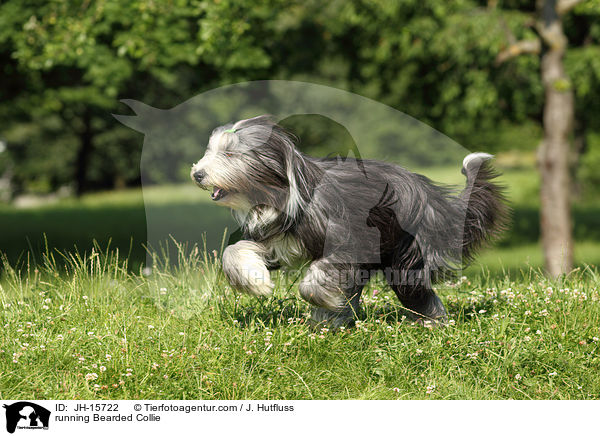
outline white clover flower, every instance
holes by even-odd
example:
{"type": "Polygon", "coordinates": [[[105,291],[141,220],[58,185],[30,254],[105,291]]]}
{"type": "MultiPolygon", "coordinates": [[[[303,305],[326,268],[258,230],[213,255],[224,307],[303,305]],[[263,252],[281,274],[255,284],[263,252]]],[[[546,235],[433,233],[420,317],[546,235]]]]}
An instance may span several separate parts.
{"type": "Polygon", "coordinates": [[[86,381],[90,381],[98,379],[98,377],[99,377],[97,373],[87,373],[85,377],[86,381]]]}
{"type": "Polygon", "coordinates": [[[516,381],[517,380],[518,381],[522,379],[522,376],[520,374],[516,374],[514,377],[516,381]]]}

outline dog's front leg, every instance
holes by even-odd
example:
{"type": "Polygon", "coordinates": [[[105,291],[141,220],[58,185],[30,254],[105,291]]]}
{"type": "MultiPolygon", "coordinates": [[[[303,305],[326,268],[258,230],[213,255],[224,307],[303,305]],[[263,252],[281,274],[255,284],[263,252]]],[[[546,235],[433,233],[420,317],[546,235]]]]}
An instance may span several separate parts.
{"type": "Polygon", "coordinates": [[[274,285],[271,281],[270,276],[265,259],[266,253],[266,248],[261,244],[253,241],[243,240],[229,246],[224,250],[222,262],[223,271],[231,285],[235,288],[257,296],[266,296],[271,294],[273,289],[274,285]]]}
{"type": "Polygon", "coordinates": [[[359,310],[359,301],[362,289],[370,277],[369,273],[361,274],[362,271],[351,265],[339,263],[330,258],[324,258],[312,262],[305,275],[299,285],[299,290],[302,297],[315,306],[311,318],[311,324],[316,325],[329,326],[335,328],[342,326],[352,325],[359,310]]]}

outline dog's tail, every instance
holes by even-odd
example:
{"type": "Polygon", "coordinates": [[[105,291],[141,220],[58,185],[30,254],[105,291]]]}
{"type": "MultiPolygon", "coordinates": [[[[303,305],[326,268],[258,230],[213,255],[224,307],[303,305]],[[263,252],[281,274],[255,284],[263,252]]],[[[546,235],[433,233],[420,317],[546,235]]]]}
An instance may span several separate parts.
{"type": "Polygon", "coordinates": [[[463,262],[467,263],[472,260],[476,250],[487,242],[496,238],[506,227],[509,215],[509,211],[504,193],[504,187],[492,181],[499,175],[489,163],[493,156],[486,153],[472,153],[464,158],[462,172],[467,178],[466,187],[460,195],[461,202],[466,209],[462,248],[463,262]]]}

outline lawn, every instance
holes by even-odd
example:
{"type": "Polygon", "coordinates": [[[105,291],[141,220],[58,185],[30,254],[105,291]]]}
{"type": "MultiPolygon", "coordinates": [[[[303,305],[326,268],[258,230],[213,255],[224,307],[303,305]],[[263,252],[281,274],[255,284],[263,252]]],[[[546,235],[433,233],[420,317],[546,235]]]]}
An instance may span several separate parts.
{"type": "Polygon", "coordinates": [[[1,319],[0,350],[0,398],[73,399],[547,399],[600,399],[600,275],[593,269],[576,272],[563,281],[551,282],[529,269],[518,280],[477,275],[437,286],[451,316],[449,326],[431,329],[415,325],[404,314],[393,294],[378,279],[369,285],[363,296],[364,309],[355,328],[341,331],[313,331],[306,325],[310,307],[298,298],[292,277],[276,274],[277,290],[274,297],[260,300],[233,292],[221,277],[218,259],[208,252],[182,249],[179,266],[157,266],[150,275],[132,273],[116,256],[94,252],[85,258],[70,257],[63,270],[51,259],[26,273],[6,272],[0,288],[1,319]]]}
{"type": "MultiPolygon", "coordinates": [[[[370,283],[363,295],[363,309],[355,328],[342,331],[311,331],[307,325],[310,307],[299,298],[294,276],[274,272],[277,285],[274,297],[260,300],[234,292],[221,276],[219,254],[225,228],[236,228],[227,210],[213,205],[206,194],[190,184],[134,190],[95,194],[28,209],[0,208],[0,245],[6,259],[0,273],[0,325],[0,398],[73,399],[313,399],[509,399],[600,399],[600,314],[599,289],[600,237],[597,225],[600,209],[596,204],[577,204],[574,208],[577,270],[562,281],[549,281],[539,272],[543,262],[538,241],[536,182],[528,169],[506,171],[504,178],[514,211],[512,227],[495,246],[486,250],[453,282],[438,284],[438,292],[450,312],[450,325],[435,329],[419,327],[409,320],[393,294],[379,279],[370,283]],[[178,262],[156,262],[151,270],[145,268],[147,220],[151,230],[168,230],[176,241],[191,241],[178,246],[172,242],[170,253],[178,262]]],[[[429,174],[436,180],[461,184],[461,175],[454,169],[438,169],[429,174]]]]}

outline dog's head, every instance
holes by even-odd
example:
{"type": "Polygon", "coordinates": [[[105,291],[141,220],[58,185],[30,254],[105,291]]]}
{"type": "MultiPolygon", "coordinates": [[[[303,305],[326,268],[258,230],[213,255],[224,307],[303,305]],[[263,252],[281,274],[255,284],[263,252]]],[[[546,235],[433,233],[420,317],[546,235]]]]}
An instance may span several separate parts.
{"type": "Polygon", "coordinates": [[[268,116],[260,116],[219,127],[212,132],[206,153],[191,169],[191,178],[199,187],[212,191],[211,198],[218,204],[240,210],[247,210],[257,205],[265,204],[282,211],[289,209],[293,201],[289,200],[297,194],[297,176],[294,170],[296,160],[302,158],[294,146],[294,137],[277,124],[268,116]]]}

